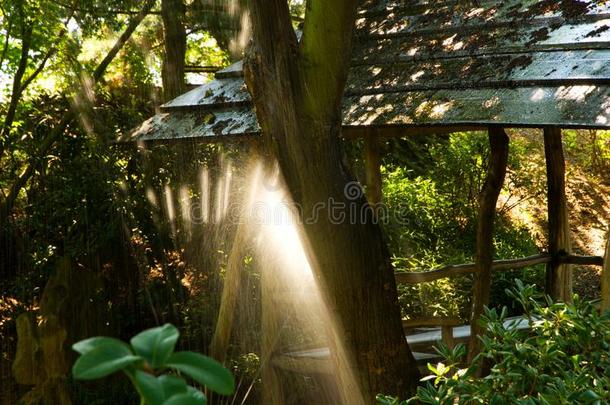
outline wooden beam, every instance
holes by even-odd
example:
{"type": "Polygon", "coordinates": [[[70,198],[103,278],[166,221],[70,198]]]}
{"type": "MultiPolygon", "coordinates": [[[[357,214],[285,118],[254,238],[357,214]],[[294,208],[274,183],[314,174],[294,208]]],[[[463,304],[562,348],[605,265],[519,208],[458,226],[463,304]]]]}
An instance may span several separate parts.
{"type": "MultiPolygon", "coordinates": [[[[423,282],[429,282],[444,278],[454,278],[471,274],[476,271],[476,265],[473,263],[464,263],[466,264],[450,265],[434,270],[418,272],[399,272],[395,273],[396,282],[406,284],[415,284],[423,282]]],[[[550,254],[539,254],[523,258],[497,260],[492,262],[492,271],[504,271],[518,269],[551,262],[552,258],[550,254]]]]}
{"type": "Polygon", "coordinates": [[[366,139],[373,132],[375,136],[381,139],[396,138],[401,138],[407,136],[447,134],[458,132],[473,131],[484,131],[487,127],[482,124],[478,125],[426,125],[416,126],[394,125],[372,126],[342,126],[342,137],[347,140],[362,138],[366,139]]]}
{"type": "Polygon", "coordinates": [[[559,264],[566,264],[585,265],[604,266],[604,257],[598,256],[591,256],[583,255],[585,256],[577,255],[558,255],[556,262],[559,264]]]}
{"type": "Polygon", "coordinates": [[[505,131],[500,127],[493,127],[489,128],[490,156],[486,179],[479,197],[479,208],[477,222],[476,247],[475,260],[476,270],[474,274],[473,297],[471,316],[471,333],[469,345],[468,360],[470,363],[480,351],[480,341],[478,337],[483,331],[478,321],[483,313],[484,308],[489,302],[491,283],[491,276],[493,261],[493,235],[497,201],[505,178],[508,156],[509,139],[505,131]]]}
{"type": "Polygon", "coordinates": [[[603,263],[603,267],[601,275],[601,310],[602,312],[610,310],[610,232],[606,246],[605,254],[603,263]]]}
{"type": "Polygon", "coordinates": [[[379,139],[372,130],[371,133],[365,139],[365,165],[366,175],[367,197],[369,204],[375,206],[381,202],[382,197],[381,161],[379,139]]]}
{"type": "MultiPolygon", "coordinates": [[[[544,144],[547,174],[548,203],[548,227],[549,253],[554,256],[571,253],[571,246],[569,220],[565,190],[565,163],[561,135],[561,129],[557,127],[545,127],[544,132],[544,144]]],[[[572,297],[572,277],[570,264],[562,264],[554,261],[547,264],[546,281],[546,293],[556,301],[570,302],[572,297]]]]}

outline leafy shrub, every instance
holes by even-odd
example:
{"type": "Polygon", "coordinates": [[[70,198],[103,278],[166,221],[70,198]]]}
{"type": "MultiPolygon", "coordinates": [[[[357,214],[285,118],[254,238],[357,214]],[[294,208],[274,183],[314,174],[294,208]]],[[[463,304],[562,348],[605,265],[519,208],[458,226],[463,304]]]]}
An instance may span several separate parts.
{"type": "MultiPolygon", "coordinates": [[[[485,133],[467,132],[429,138],[424,143],[418,138],[399,140],[385,146],[390,148],[384,159],[384,202],[387,208],[383,223],[395,266],[398,271],[414,271],[429,270],[447,265],[473,261],[476,241],[477,198],[484,179],[489,151],[489,142],[485,133]]],[[[534,188],[532,181],[541,176],[533,176],[525,163],[531,161],[529,144],[512,138],[508,166],[510,175],[504,190],[507,204],[499,211],[494,236],[495,258],[523,257],[539,253],[535,237],[527,227],[512,220],[508,213],[510,208],[540,192],[538,182],[534,188]]],[[[431,283],[399,286],[399,298],[404,317],[453,316],[469,317],[471,278],[463,277],[452,280],[441,280],[431,283]]],[[[520,278],[529,283],[543,283],[543,265],[516,271],[494,273],[490,307],[507,306],[510,314],[519,314],[517,306],[504,290],[511,286],[514,278],[520,278]]]]}
{"type": "MultiPolygon", "coordinates": [[[[444,362],[428,366],[433,374],[423,379],[428,383],[419,388],[415,397],[403,403],[444,404],[508,404],[512,403],[535,404],[565,404],[570,403],[601,404],[610,402],[610,312],[601,314],[591,303],[581,300],[576,296],[572,304],[552,303],[548,297],[543,300],[549,305],[544,307],[533,285],[526,286],[516,279],[517,288],[506,292],[523,306],[525,316],[532,326],[531,332],[503,326],[507,316],[506,308],[499,313],[494,309],[487,309],[481,320],[487,331],[482,338],[482,351],[473,364],[484,360],[493,365],[490,374],[483,378],[474,378],[475,366],[460,368],[466,351],[464,345],[458,345],[452,350],[442,346],[438,351],[445,358],[444,362]]],[[[402,403],[398,400],[379,396],[378,403],[386,405],[402,403]]]]}
{"type": "Polygon", "coordinates": [[[75,379],[84,380],[92,380],[101,378],[122,370],[134,386],[141,398],[141,403],[151,405],[203,404],[207,401],[205,395],[197,389],[188,385],[184,379],[173,373],[164,373],[168,370],[174,370],[189,376],[198,383],[219,394],[230,395],[235,391],[234,379],[230,372],[214,360],[195,352],[173,352],[179,336],[178,330],[171,324],[146,330],[133,337],[128,344],[117,339],[106,337],[94,337],[75,343],[72,348],[81,355],[73,365],[72,372],[75,379]]]}

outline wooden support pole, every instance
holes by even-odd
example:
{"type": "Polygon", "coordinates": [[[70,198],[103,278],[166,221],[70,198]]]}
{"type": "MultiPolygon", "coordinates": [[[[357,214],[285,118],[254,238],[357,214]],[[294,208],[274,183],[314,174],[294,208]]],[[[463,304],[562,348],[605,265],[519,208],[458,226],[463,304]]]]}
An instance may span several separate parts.
{"type": "Polygon", "coordinates": [[[379,140],[375,132],[370,131],[365,139],[365,164],[366,174],[367,196],[368,202],[373,206],[380,204],[382,197],[381,159],[380,154],[379,140]]]}
{"type": "Polygon", "coordinates": [[[453,334],[453,327],[449,326],[441,326],[441,331],[442,341],[448,348],[453,349],[455,345],[455,340],[453,334]]]}
{"type": "Polygon", "coordinates": [[[476,247],[475,261],[476,271],[474,275],[473,298],[471,317],[471,332],[469,346],[468,360],[471,361],[480,352],[480,342],[477,336],[481,334],[482,330],[478,323],[485,305],[489,303],[493,257],[493,234],[497,200],[504,182],[508,157],[509,138],[502,128],[493,126],[489,128],[490,156],[486,179],[479,197],[479,208],[477,222],[476,247]]]}
{"type": "MultiPolygon", "coordinates": [[[[554,258],[560,255],[568,255],[571,251],[569,220],[565,190],[565,163],[561,135],[561,129],[557,127],[546,127],[544,131],[544,145],[546,162],[548,195],[547,199],[548,207],[548,229],[549,252],[554,258]]],[[[546,293],[556,301],[570,302],[572,297],[572,273],[570,264],[561,264],[554,260],[547,265],[546,276],[546,293]]]]}
{"type": "Polygon", "coordinates": [[[605,311],[610,310],[610,233],[609,233],[605,251],[604,262],[602,271],[601,276],[601,312],[605,311]]]}

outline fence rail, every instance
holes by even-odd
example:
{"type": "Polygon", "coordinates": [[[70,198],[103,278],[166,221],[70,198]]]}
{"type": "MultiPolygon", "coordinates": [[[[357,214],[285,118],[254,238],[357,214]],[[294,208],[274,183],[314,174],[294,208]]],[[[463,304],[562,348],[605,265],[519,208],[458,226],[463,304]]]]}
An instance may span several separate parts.
{"type": "MultiPolygon", "coordinates": [[[[561,264],[567,264],[590,265],[603,266],[603,257],[599,256],[563,255],[557,255],[554,259],[551,254],[545,253],[522,258],[498,260],[494,261],[492,265],[492,271],[501,271],[514,270],[526,267],[554,262],[561,264]]],[[[476,273],[476,267],[475,263],[464,263],[466,264],[450,265],[437,269],[419,272],[395,272],[396,282],[400,284],[414,284],[434,281],[443,278],[454,278],[471,274],[476,273]]]]}

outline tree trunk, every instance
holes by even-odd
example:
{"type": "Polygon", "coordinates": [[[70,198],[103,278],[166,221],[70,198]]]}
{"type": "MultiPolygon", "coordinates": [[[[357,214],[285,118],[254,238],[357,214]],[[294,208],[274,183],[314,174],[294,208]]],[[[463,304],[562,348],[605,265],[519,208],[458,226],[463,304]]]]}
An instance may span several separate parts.
{"type": "Polygon", "coordinates": [[[483,312],[484,306],[489,304],[491,284],[491,274],[493,259],[493,235],[497,201],[505,178],[508,155],[509,138],[503,129],[499,127],[490,127],[489,132],[489,137],[491,148],[491,154],[486,179],[479,197],[479,207],[477,223],[476,246],[475,260],[476,270],[474,277],[473,298],[471,317],[471,333],[469,343],[468,359],[470,363],[480,351],[480,342],[478,337],[483,331],[478,322],[483,312]]]}
{"type": "Polygon", "coordinates": [[[549,127],[544,129],[544,139],[547,170],[548,206],[548,220],[549,232],[548,236],[549,252],[554,259],[547,265],[546,276],[546,293],[556,301],[570,302],[572,297],[572,265],[557,263],[557,256],[561,254],[569,254],[571,250],[569,219],[565,191],[565,164],[561,136],[561,129],[556,127],[549,127]]]}
{"type": "MultiPolygon", "coordinates": [[[[366,200],[361,189],[342,162],[343,151],[339,136],[341,129],[340,104],[348,67],[357,0],[342,0],[338,2],[308,2],[302,42],[298,44],[290,22],[286,0],[255,0],[252,12],[254,40],[246,59],[245,77],[254,102],[269,156],[277,158],[286,185],[303,218],[302,238],[315,275],[323,289],[322,293],[342,335],[349,364],[341,365],[350,369],[367,403],[373,403],[376,394],[383,393],[403,395],[414,390],[418,380],[418,370],[403,333],[395,281],[388,251],[379,228],[374,222],[371,210],[366,210],[366,200]],[[320,204],[325,204],[327,211],[319,212],[320,204]],[[313,221],[309,215],[319,213],[313,221]]],[[[333,352],[335,363],[339,362],[337,354],[333,352]]]]}
{"type": "Polygon", "coordinates": [[[162,0],[161,11],[164,29],[164,46],[165,52],[162,69],[162,80],[164,101],[168,101],[178,96],[184,92],[185,88],[185,65],[186,43],[187,37],[183,21],[185,11],[185,7],[182,0],[162,0]]]}
{"type": "Polygon", "coordinates": [[[374,206],[382,202],[382,195],[381,161],[379,139],[377,135],[374,131],[371,131],[365,139],[365,161],[367,189],[367,197],[370,204],[374,206]]]}
{"type": "Polygon", "coordinates": [[[602,297],[601,308],[602,312],[610,310],[610,234],[609,232],[605,252],[603,266],[601,276],[601,299],[602,297]]]}

